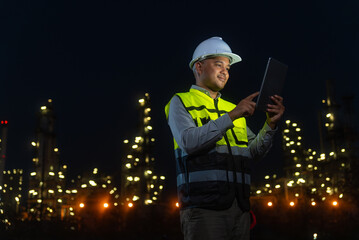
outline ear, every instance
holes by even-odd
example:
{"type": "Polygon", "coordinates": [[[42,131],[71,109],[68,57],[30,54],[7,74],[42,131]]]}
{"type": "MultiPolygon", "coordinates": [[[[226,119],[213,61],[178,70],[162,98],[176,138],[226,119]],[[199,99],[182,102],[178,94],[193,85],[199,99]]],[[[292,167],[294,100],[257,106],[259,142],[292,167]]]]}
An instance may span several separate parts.
{"type": "Polygon", "coordinates": [[[202,75],[201,74],[203,70],[203,63],[200,61],[199,61],[195,63],[195,67],[198,75],[202,75]]]}

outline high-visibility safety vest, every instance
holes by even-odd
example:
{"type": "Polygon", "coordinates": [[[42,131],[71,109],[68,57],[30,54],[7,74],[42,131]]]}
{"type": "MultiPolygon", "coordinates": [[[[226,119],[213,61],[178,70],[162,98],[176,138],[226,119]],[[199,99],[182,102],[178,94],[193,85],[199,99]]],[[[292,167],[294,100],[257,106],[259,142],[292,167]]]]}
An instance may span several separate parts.
{"type": "MultiPolygon", "coordinates": [[[[196,154],[188,154],[179,147],[174,138],[174,146],[176,161],[177,187],[179,202],[182,209],[195,207],[219,210],[228,209],[236,198],[240,207],[244,211],[249,211],[250,178],[248,164],[250,157],[248,153],[248,143],[246,123],[245,118],[239,118],[233,122],[234,127],[227,130],[223,137],[210,149],[196,154]]],[[[174,94],[179,97],[188,113],[192,116],[193,120],[197,127],[200,127],[212,120],[214,120],[234,109],[236,105],[233,104],[220,98],[214,99],[199,90],[191,88],[189,92],[174,94]]],[[[169,113],[170,101],[166,106],[165,110],[167,119],[169,113]]]]}

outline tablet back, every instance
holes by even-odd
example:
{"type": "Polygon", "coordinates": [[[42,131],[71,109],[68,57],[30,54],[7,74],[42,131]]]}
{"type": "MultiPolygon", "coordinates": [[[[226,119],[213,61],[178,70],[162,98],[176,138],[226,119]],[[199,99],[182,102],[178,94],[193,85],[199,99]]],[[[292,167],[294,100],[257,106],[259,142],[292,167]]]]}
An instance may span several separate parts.
{"type": "Polygon", "coordinates": [[[269,96],[277,95],[281,95],[287,71],[288,66],[272,58],[269,58],[265,72],[260,91],[260,93],[257,99],[256,108],[262,111],[266,111],[267,107],[267,104],[273,104],[269,96]]]}

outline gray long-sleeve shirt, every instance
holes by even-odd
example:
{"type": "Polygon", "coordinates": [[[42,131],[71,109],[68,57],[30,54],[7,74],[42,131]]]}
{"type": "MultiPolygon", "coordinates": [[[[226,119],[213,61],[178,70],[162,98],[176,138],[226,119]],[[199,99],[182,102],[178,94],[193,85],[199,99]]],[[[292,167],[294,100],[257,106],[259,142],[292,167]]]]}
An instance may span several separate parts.
{"type": "MultiPolygon", "coordinates": [[[[233,123],[228,114],[228,113],[215,120],[212,120],[200,127],[197,127],[194,122],[191,115],[186,110],[178,96],[174,96],[171,101],[169,110],[168,123],[175,139],[180,148],[188,154],[193,154],[204,149],[207,149],[211,146],[215,145],[216,142],[222,138],[227,130],[233,127],[233,123]]],[[[254,159],[258,159],[264,156],[269,150],[272,144],[273,135],[277,130],[272,130],[266,122],[260,131],[257,136],[247,127],[248,145],[248,149],[253,160],[254,159]]],[[[195,85],[191,87],[210,95],[208,91],[195,85]]]]}

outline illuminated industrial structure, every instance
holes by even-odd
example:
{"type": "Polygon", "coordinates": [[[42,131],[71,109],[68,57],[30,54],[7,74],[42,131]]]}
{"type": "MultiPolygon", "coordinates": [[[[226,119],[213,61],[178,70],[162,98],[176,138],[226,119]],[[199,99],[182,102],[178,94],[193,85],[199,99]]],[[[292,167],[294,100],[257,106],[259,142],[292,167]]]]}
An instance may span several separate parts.
{"type": "MultiPolygon", "coordinates": [[[[319,201],[332,201],[336,207],[338,204],[338,200],[345,198],[346,193],[350,193],[350,189],[355,189],[352,179],[357,176],[358,168],[355,164],[358,159],[355,154],[357,148],[355,144],[357,134],[355,134],[354,128],[350,123],[351,116],[347,115],[347,120],[339,119],[346,114],[340,111],[340,106],[334,102],[330,81],[327,84],[327,99],[323,100],[323,110],[318,114],[320,137],[320,150],[306,149],[303,146],[303,138],[301,135],[302,130],[299,125],[300,124],[286,119],[283,133],[282,144],[285,167],[284,166],[285,176],[277,180],[276,175],[272,176],[266,175],[264,185],[252,190],[254,199],[257,199],[270,196],[285,199],[288,203],[292,202],[293,206],[299,201],[311,202],[310,206],[316,206],[319,201]]],[[[348,101],[345,106],[349,107],[348,101]]]]}
{"type": "Polygon", "coordinates": [[[123,140],[127,150],[127,154],[122,163],[121,180],[121,200],[127,205],[137,205],[135,204],[146,205],[155,204],[158,200],[163,188],[165,177],[163,176],[156,176],[154,168],[155,158],[153,155],[153,148],[155,140],[152,136],[153,129],[151,125],[151,112],[150,97],[147,92],[144,97],[139,100],[140,123],[139,128],[140,130],[138,136],[131,140],[123,140]]]}
{"type": "Polygon", "coordinates": [[[20,206],[23,195],[23,169],[15,169],[11,170],[3,170],[3,184],[0,188],[2,195],[0,206],[0,218],[5,225],[10,224],[12,220],[16,219],[17,216],[20,212],[20,206]]]}
{"type": "MultiPolygon", "coordinates": [[[[3,172],[5,169],[6,155],[7,137],[7,129],[8,121],[6,120],[2,120],[0,126],[0,166],[0,188],[3,184],[3,172]]],[[[0,202],[1,200],[1,192],[0,194],[0,202]]]]}
{"type": "Polygon", "coordinates": [[[32,169],[29,178],[29,187],[27,207],[30,219],[45,220],[50,220],[56,218],[60,218],[63,204],[64,204],[63,197],[65,193],[64,189],[65,183],[65,178],[67,169],[67,165],[61,165],[59,159],[59,150],[56,144],[55,127],[55,116],[51,99],[49,99],[45,106],[41,106],[38,116],[36,135],[35,139],[32,142],[33,150],[32,169]]]}

